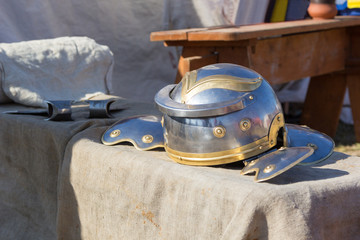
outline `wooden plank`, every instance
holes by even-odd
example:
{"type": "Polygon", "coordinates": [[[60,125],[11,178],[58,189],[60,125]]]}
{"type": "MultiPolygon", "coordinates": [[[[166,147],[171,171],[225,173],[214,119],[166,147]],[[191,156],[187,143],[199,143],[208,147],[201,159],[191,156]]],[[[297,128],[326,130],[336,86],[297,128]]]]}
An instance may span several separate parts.
{"type": "Polygon", "coordinates": [[[346,52],[345,50],[347,43],[345,35],[345,29],[337,29],[303,34],[286,36],[275,38],[260,40],[257,41],[254,51],[250,52],[250,67],[257,71],[262,75],[270,82],[275,84],[287,82],[310,76],[317,76],[345,69],[345,62],[346,52]]]}
{"type": "Polygon", "coordinates": [[[248,40],[230,41],[190,41],[192,42],[186,41],[165,41],[164,44],[166,46],[174,46],[193,47],[230,47],[228,46],[235,47],[242,47],[247,46],[252,43],[258,41],[255,39],[246,39],[248,40]]]}
{"type": "Polygon", "coordinates": [[[235,41],[247,39],[269,37],[277,35],[293,34],[337,28],[355,26],[360,25],[360,17],[354,16],[339,16],[334,19],[320,20],[305,20],[291,21],[272,23],[266,23],[250,25],[221,27],[203,28],[186,29],[167,31],[153,32],[150,36],[150,41],[181,41],[185,40],[190,41],[235,41]]]}
{"type": "Polygon", "coordinates": [[[302,33],[316,31],[326,30],[328,29],[346,27],[360,25],[360,17],[339,17],[339,18],[323,20],[305,20],[291,21],[272,23],[268,23],[252,25],[248,25],[242,26],[235,28],[227,28],[203,31],[197,31],[188,33],[188,41],[236,41],[245,39],[269,37],[278,35],[282,35],[302,33]]]}
{"type": "Polygon", "coordinates": [[[335,28],[347,27],[352,26],[360,25],[360,17],[339,17],[339,18],[327,20],[305,20],[291,21],[272,23],[268,23],[252,25],[246,25],[234,28],[227,28],[211,30],[190,32],[188,34],[188,41],[234,41],[246,39],[257,38],[261,38],[274,36],[279,35],[284,35],[301,33],[324,30],[335,28]]]}
{"type": "Polygon", "coordinates": [[[193,29],[188,29],[170,30],[166,31],[152,32],[150,35],[150,41],[157,41],[174,40],[178,41],[187,40],[187,34],[190,32],[195,31],[204,30],[204,28],[191,28],[193,29]]]}
{"type": "Polygon", "coordinates": [[[319,131],[327,134],[331,137],[335,136],[338,123],[343,103],[346,87],[346,78],[345,74],[337,73],[324,75],[311,78],[301,119],[301,123],[319,131]]]}

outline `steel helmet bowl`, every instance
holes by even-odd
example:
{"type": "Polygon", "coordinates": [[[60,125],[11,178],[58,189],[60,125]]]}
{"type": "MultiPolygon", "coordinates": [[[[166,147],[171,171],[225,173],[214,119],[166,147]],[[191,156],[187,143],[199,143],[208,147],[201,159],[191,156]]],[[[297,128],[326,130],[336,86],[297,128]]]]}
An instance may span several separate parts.
{"type": "Polygon", "coordinates": [[[283,136],[283,132],[285,123],[280,104],[270,85],[257,73],[247,68],[231,64],[216,64],[207,66],[195,71],[189,72],[177,86],[171,85],[162,89],[155,97],[155,101],[159,108],[164,114],[164,132],[165,148],[170,157],[180,163],[192,165],[215,165],[228,163],[246,159],[269,150],[277,144],[278,136],[283,136]]]}

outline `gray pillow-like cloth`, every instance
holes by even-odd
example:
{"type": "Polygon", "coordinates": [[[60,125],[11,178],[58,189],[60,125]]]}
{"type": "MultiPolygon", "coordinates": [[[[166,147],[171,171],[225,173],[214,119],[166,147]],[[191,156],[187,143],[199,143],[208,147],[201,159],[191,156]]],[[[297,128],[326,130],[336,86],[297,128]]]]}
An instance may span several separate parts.
{"type": "Polygon", "coordinates": [[[97,44],[94,40],[87,37],[59,37],[61,38],[28,41],[13,43],[4,43],[0,44],[0,64],[1,80],[0,103],[5,102],[13,101],[24,105],[38,107],[46,107],[45,100],[85,100],[100,94],[108,94],[112,91],[111,86],[112,74],[114,61],[113,54],[107,46],[97,44]]]}

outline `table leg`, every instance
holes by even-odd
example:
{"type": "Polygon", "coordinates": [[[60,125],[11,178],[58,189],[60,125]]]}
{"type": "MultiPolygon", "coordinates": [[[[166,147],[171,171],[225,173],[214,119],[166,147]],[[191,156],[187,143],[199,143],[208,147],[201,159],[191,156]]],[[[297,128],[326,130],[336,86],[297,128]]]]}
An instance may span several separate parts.
{"type": "Polygon", "coordinates": [[[178,70],[175,82],[176,83],[180,82],[183,76],[188,72],[197,69],[206,65],[213,64],[217,62],[217,53],[215,52],[215,48],[209,47],[210,48],[204,47],[184,47],[178,64],[178,70]]]}
{"type": "Polygon", "coordinates": [[[346,69],[347,77],[346,75],[348,90],[349,88],[349,95],[351,106],[354,124],[354,129],[357,142],[360,142],[360,44],[359,46],[360,38],[360,27],[352,27],[347,30],[349,37],[349,49],[348,56],[346,60],[346,69]]]}
{"type": "Polygon", "coordinates": [[[358,142],[360,142],[360,75],[358,74],[348,74],[347,77],[347,85],[349,90],[349,94],[352,112],[354,124],[354,129],[357,143],[358,142]]]}
{"type": "Polygon", "coordinates": [[[304,124],[312,128],[327,134],[332,137],[335,136],[342,107],[346,88],[346,76],[342,73],[332,73],[334,74],[329,74],[313,77],[311,79],[307,93],[301,120],[301,124],[304,124]]]}

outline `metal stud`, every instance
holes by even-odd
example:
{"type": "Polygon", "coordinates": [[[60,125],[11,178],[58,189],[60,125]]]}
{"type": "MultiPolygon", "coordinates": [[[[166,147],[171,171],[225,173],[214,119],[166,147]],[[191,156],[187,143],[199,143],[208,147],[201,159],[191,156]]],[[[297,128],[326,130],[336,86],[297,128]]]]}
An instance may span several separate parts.
{"type": "Polygon", "coordinates": [[[145,135],[142,137],[142,141],[145,143],[152,143],[153,141],[153,136],[151,135],[145,135]]]}
{"type": "Polygon", "coordinates": [[[224,137],[226,132],[226,131],[225,127],[221,126],[217,126],[213,128],[213,133],[215,137],[220,138],[224,137]]]}
{"type": "Polygon", "coordinates": [[[268,173],[272,172],[275,168],[276,166],[273,164],[266,166],[263,171],[264,173],[268,173]]]}
{"type": "Polygon", "coordinates": [[[110,133],[110,137],[114,138],[120,135],[121,133],[121,131],[117,129],[115,130],[114,130],[110,133]]]}
{"type": "Polygon", "coordinates": [[[318,148],[316,144],[310,143],[308,143],[307,146],[310,147],[311,147],[315,150],[318,148]]]}
{"type": "Polygon", "coordinates": [[[256,161],[257,163],[257,160],[253,160],[249,162],[248,165],[248,166],[252,166],[255,165],[256,161]]]}
{"type": "Polygon", "coordinates": [[[241,130],[244,131],[248,131],[246,130],[250,129],[251,125],[251,123],[249,119],[244,119],[240,121],[239,125],[241,130]]]}

